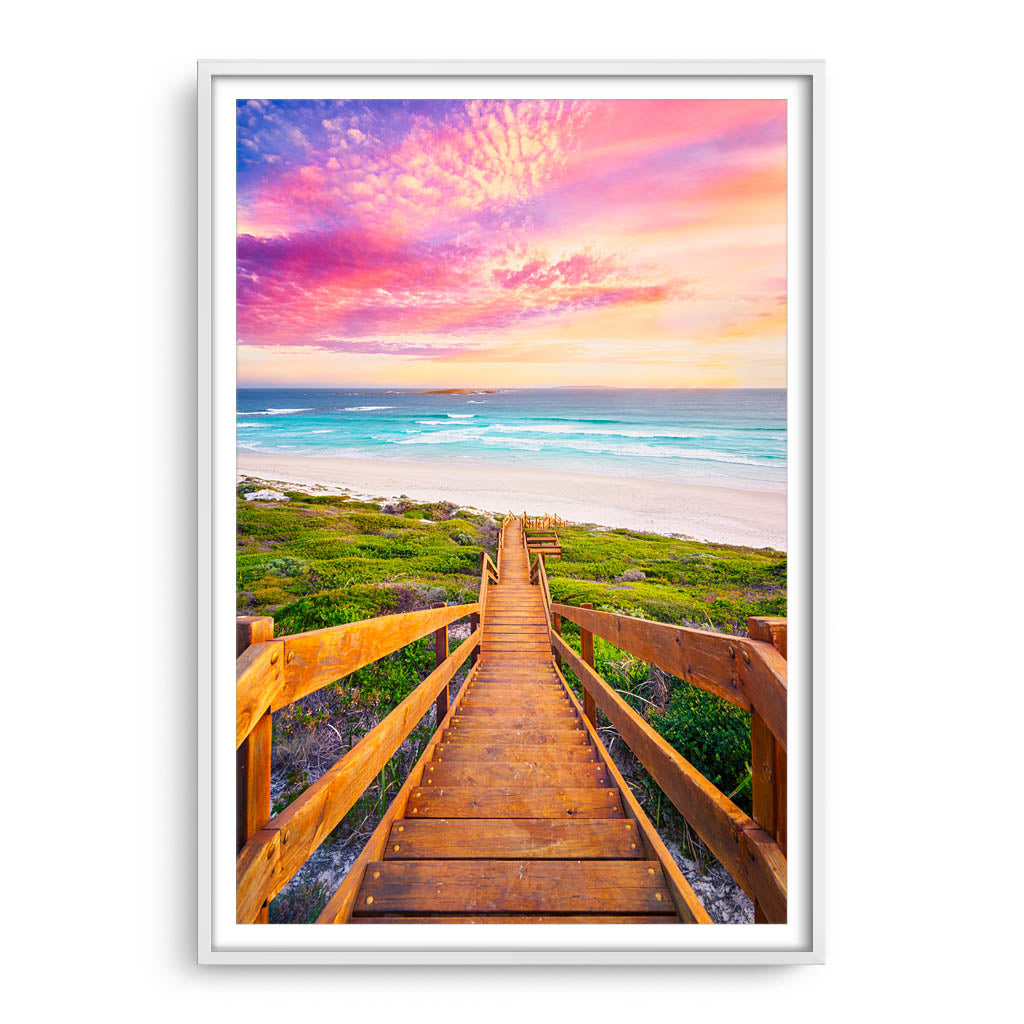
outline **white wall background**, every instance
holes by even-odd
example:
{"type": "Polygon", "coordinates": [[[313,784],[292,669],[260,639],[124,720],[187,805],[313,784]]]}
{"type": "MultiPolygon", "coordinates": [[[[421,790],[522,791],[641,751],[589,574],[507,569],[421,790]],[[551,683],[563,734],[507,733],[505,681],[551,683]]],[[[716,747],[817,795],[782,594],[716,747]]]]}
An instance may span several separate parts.
{"type": "Polygon", "coordinates": [[[586,1011],[667,1020],[703,1020],[992,1019],[1007,1015],[1020,932],[1019,757],[1022,646],[1020,620],[1021,264],[1019,9],[1007,4],[760,2],[701,3],[403,2],[358,6],[327,2],[140,3],[13,5],[4,14],[4,378],[6,686],[5,1001],[16,1019],[51,1020],[82,1014],[106,1020],[360,1019],[579,1018],[586,1011]],[[195,585],[194,62],[197,57],[461,58],[825,58],[828,63],[827,202],[827,589],[821,597],[828,633],[828,965],[788,969],[482,971],[197,968],[194,964],[194,589],[195,585]]]}

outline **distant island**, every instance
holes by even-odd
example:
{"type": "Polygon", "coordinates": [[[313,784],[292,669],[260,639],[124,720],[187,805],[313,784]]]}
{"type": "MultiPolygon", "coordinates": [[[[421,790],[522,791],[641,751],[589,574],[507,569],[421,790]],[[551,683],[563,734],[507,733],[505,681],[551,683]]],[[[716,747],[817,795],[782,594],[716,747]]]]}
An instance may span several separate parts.
{"type": "Polygon", "coordinates": [[[496,389],[456,389],[445,389],[425,391],[418,393],[430,395],[459,395],[482,394],[493,394],[498,393],[496,389]]]}
{"type": "MultiPolygon", "coordinates": [[[[345,392],[341,391],[335,391],[335,395],[363,395],[374,396],[399,394],[412,395],[458,395],[491,394],[500,393],[498,389],[470,389],[452,388],[450,389],[426,390],[425,391],[393,390],[384,391],[362,390],[345,392]]],[[[302,390],[296,388],[292,390],[302,390]]]]}

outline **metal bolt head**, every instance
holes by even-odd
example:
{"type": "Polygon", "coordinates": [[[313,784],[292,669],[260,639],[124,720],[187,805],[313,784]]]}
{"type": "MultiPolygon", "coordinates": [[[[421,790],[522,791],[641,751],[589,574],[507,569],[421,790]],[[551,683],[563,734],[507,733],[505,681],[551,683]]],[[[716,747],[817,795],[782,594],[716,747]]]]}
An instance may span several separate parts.
{"type": "Polygon", "coordinates": [[[368,896],[364,902],[368,905],[372,904],[374,900],[374,896],[368,896]]]}
{"type": "Polygon", "coordinates": [[[287,663],[292,663],[294,659],[294,652],[290,650],[287,654],[286,659],[287,663]]]}
{"type": "Polygon", "coordinates": [[[400,848],[400,844],[395,844],[393,847],[394,852],[399,852],[400,848]]]}
{"type": "MultiPolygon", "coordinates": [[[[373,874],[374,879],[379,879],[380,877],[380,871],[375,871],[373,874]]],[[[653,874],[653,870],[651,873],[653,874]]]]}

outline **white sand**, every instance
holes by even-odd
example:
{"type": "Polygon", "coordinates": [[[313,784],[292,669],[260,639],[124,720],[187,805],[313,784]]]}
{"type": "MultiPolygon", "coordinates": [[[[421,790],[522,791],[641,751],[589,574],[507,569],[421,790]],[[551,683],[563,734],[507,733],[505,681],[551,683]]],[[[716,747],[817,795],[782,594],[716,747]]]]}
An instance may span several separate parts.
{"type": "Polygon", "coordinates": [[[238,476],[251,476],[269,483],[286,483],[375,498],[392,498],[403,494],[420,501],[443,500],[492,512],[525,511],[533,516],[550,512],[571,521],[666,534],[679,534],[698,539],[738,545],[786,550],[786,494],[716,484],[657,481],[545,470],[486,462],[387,460],[241,454],[237,455],[238,476]]]}

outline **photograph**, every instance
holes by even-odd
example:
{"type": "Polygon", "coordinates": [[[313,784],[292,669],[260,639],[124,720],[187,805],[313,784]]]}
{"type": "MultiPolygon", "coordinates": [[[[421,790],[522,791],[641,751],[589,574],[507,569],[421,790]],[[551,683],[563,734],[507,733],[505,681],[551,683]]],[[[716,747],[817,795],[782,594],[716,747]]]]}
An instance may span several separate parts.
{"type": "Polygon", "coordinates": [[[236,737],[236,924],[786,925],[787,921],[787,556],[790,455],[787,353],[790,318],[787,100],[770,98],[521,98],[287,98],[261,93],[234,98],[236,737]]]}

